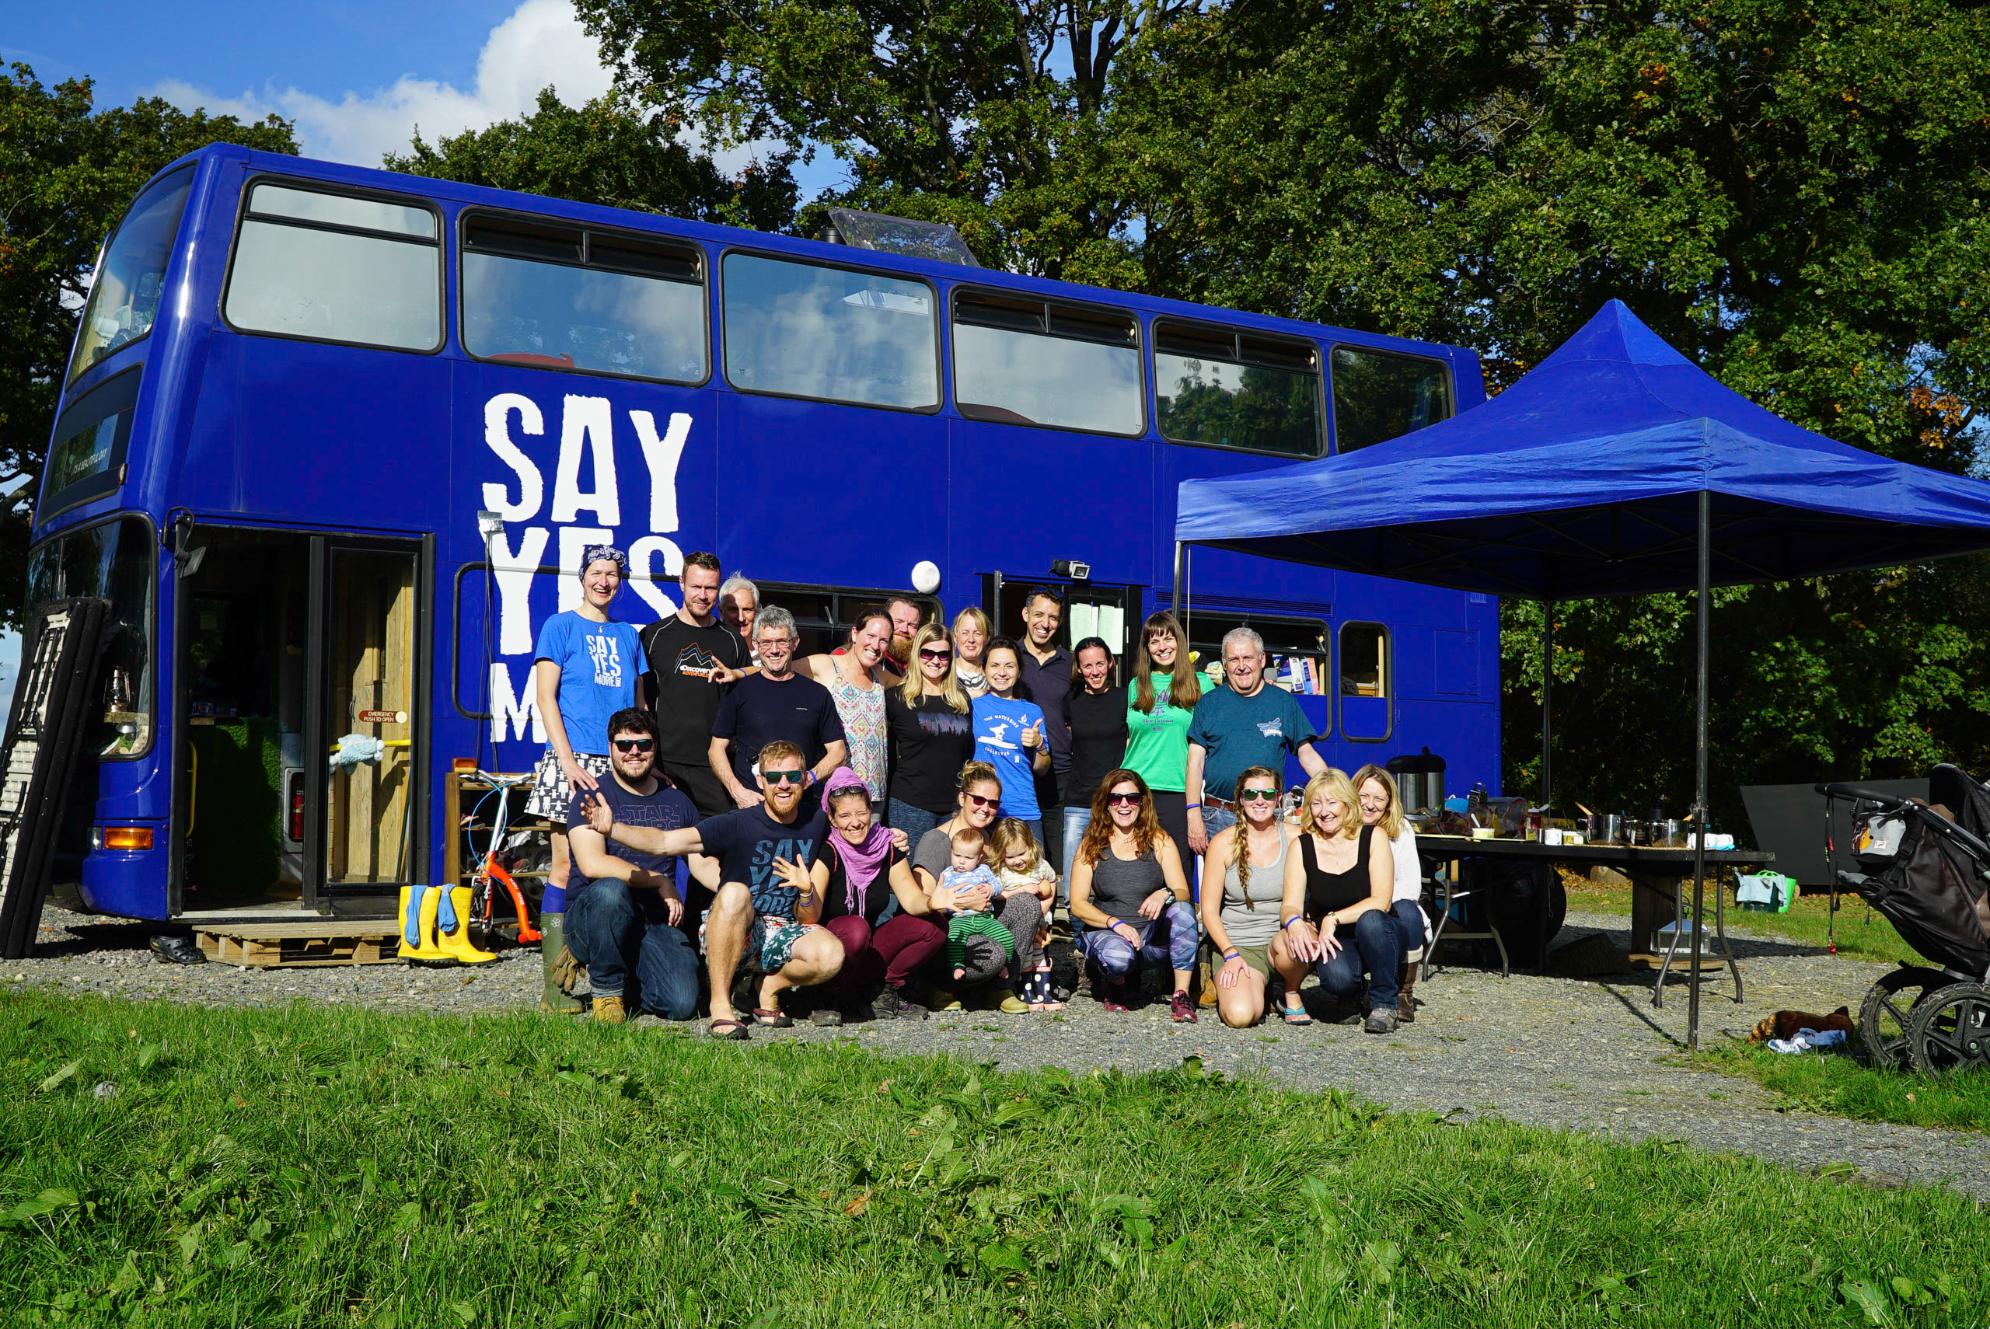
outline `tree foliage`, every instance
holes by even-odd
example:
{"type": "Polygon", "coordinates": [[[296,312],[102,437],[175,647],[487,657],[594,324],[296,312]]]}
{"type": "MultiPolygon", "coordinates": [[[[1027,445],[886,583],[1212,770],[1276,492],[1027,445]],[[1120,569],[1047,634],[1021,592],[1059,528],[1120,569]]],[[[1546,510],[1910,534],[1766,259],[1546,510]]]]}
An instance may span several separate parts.
{"type": "Polygon", "coordinates": [[[778,231],[791,223],[798,203],[789,152],[777,152],[728,178],[708,155],[686,146],[676,135],[681,122],[666,113],[646,113],[614,94],[577,108],[565,106],[551,88],[542,91],[532,114],[429,143],[417,136],[407,153],[386,158],[387,169],[578,201],[778,231]]]}
{"type": "Polygon", "coordinates": [[[213,141],[226,141],[271,151],[295,152],[290,126],[275,117],[246,124],[232,117],[185,112],[156,97],[99,112],[89,80],[70,80],[47,89],[24,63],[0,71],[0,493],[0,588],[0,618],[13,623],[19,613],[30,519],[66,362],[97,249],[146,180],[173,159],[213,141]]]}

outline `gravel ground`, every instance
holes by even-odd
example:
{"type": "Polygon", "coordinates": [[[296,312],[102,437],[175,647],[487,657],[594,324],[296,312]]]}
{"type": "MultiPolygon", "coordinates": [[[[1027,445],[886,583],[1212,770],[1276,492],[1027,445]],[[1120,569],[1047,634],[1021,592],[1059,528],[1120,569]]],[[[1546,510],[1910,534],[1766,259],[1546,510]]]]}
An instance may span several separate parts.
{"type": "MultiPolygon", "coordinates": [[[[1207,1010],[1197,1026],[1172,1025],[1162,1001],[1114,1018],[1081,996],[1062,1015],[1009,1017],[982,1012],[785,1031],[754,1030],[754,1041],[847,1039],[884,1053],[944,1052],[1009,1068],[1055,1065],[1077,1070],[1108,1066],[1131,1072],[1172,1067],[1193,1054],[1210,1070],[1309,1088],[1337,1087],[1391,1106],[1432,1110],[1458,1120],[1491,1117],[1630,1140],[1675,1140],[1806,1168],[1847,1162],[1873,1182],[1943,1184],[1990,1201],[1990,1136],[1862,1122],[1778,1109],[1774,1097],[1750,1081],[1682,1066],[1688,992],[1674,979],[1661,1009],[1651,1006],[1649,977],[1621,972],[1579,979],[1450,968],[1418,987],[1420,1019],[1387,1037],[1367,1036],[1356,1023],[1228,1030],[1207,1010]]],[[[11,986],[207,1004],[258,1004],[293,1000],[426,1012],[473,1012],[521,1008],[537,1001],[538,953],[516,952],[473,970],[435,970],[396,965],[261,970],[159,964],[147,949],[148,927],[91,918],[50,906],[32,958],[0,963],[0,981],[11,986]]],[[[1737,944],[1748,1000],[1737,1006],[1725,970],[1702,987],[1702,1046],[1744,1036],[1756,1020],[1778,1008],[1826,1011],[1858,1000],[1887,965],[1827,955],[1777,941],[1743,936],[1737,944]]],[[[1625,919],[1573,913],[1557,953],[1567,958],[1625,947],[1625,919]]]]}

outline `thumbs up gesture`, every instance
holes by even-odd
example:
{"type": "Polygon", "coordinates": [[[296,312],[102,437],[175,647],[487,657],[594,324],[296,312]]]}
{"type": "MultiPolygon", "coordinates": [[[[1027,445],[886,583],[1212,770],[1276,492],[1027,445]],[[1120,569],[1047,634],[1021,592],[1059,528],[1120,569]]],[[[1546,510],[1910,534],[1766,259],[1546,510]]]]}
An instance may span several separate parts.
{"type": "Polygon", "coordinates": [[[1034,749],[1041,743],[1043,722],[1040,718],[1030,725],[1023,728],[1020,734],[1020,741],[1023,748],[1028,749],[1034,749]]]}

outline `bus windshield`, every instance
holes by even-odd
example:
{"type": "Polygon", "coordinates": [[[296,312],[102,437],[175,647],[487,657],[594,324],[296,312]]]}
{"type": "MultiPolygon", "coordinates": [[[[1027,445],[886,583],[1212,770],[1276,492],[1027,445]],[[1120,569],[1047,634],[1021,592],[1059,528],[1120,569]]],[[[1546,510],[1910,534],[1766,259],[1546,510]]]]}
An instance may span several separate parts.
{"type": "Polygon", "coordinates": [[[68,382],[115,350],[150,333],[162,297],[167,261],[192,180],[191,170],[183,170],[157,183],[137,200],[109,242],[96,271],[67,377],[68,382]]]}

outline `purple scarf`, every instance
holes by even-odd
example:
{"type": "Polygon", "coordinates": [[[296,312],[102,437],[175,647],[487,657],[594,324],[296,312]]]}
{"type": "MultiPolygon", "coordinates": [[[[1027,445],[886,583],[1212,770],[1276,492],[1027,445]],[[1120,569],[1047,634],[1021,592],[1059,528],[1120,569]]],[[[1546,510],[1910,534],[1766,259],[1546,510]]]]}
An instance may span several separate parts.
{"type": "MultiPolygon", "coordinates": [[[[863,843],[855,846],[832,825],[827,832],[827,838],[843,869],[846,886],[845,906],[848,913],[862,917],[867,894],[889,857],[893,844],[890,831],[874,821],[863,843]]],[[[831,796],[841,790],[855,787],[868,793],[861,779],[848,766],[836,768],[825,782],[822,801],[825,816],[829,815],[831,796]]]]}

